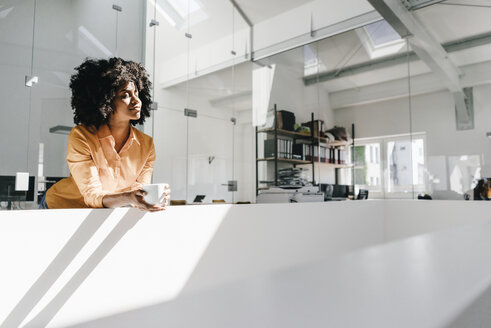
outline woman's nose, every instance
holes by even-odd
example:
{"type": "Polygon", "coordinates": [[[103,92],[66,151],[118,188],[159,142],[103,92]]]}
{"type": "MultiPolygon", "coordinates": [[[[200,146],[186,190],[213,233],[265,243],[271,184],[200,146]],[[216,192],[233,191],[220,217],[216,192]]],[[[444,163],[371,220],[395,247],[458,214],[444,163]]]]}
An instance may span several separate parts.
{"type": "Polygon", "coordinates": [[[140,102],[140,98],[139,100],[138,96],[134,95],[131,99],[132,104],[136,104],[140,102]]]}

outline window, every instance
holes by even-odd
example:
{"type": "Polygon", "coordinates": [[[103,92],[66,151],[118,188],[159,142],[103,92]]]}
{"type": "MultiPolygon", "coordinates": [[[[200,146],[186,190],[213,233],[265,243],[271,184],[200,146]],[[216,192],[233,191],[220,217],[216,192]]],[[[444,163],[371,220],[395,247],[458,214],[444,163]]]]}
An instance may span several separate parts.
{"type": "Polygon", "coordinates": [[[408,136],[386,141],[388,178],[387,182],[387,192],[392,193],[406,193],[415,192],[419,193],[425,191],[424,170],[425,161],[424,158],[424,140],[421,138],[414,138],[411,140],[408,136]]]}
{"type": "Polygon", "coordinates": [[[366,143],[355,141],[354,154],[354,169],[355,175],[354,177],[355,185],[361,189],[368,189],[372,193],[381,194],[380,181],[382,171],[380,165],[380,160],[376,158],[377,152],[374,150],[380,147],[380,143],[366,143]]]}
{"type": "Polygon", "coordinates": [[[426,183],[425,176],[425,133],[417,133],[419,134],[407,135],[388,136],[373,138],[368,138],[355,140],[354,155],[354,170],[355,174],[354,178],[355,188],[370,190],[370,194],[375,198],[411,198],[419,193],[424,192],[426,183]]]}

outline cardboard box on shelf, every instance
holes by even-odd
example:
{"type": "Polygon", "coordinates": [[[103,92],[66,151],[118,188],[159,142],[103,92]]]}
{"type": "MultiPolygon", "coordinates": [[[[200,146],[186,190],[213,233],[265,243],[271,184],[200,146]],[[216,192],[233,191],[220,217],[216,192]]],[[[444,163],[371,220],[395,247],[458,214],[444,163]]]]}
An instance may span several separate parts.
{"type": "MultiPolygon", "coordinates": [[[[324,121],[322,120],[314,120],[313,123],[313,131],[314,137],[325,137],[323,130],[324,130],[324,121]]],[[[312,121],[309,121],[301,124],[304,126],[311,128],[309,129],[312,129],[312,121]]]]}

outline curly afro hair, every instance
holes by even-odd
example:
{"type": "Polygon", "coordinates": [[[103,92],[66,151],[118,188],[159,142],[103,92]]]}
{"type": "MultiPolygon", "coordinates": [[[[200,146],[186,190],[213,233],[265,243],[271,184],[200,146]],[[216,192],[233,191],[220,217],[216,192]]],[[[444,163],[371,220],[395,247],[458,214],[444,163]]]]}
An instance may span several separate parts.
{"type": "Polygon", "coordinates": [[[128,83],[133,82],[139,93],[139,97],[142,103],[140,119],[130,121],[132,125],[144,123],[146,117],[150,117],[151,94],[150,96],[151,83],[144,67],[138,63],[132,61],[128,61],[115,57],[108,59],[87,59],[79,66],[74,69],[78,72],[71,76],[70,87],[72,91],[71,105],[74,111],[74,123],[98,128],[104,124],[108,124],[111,115],[114,111],[113,102],[119,89],[128,83]]]}

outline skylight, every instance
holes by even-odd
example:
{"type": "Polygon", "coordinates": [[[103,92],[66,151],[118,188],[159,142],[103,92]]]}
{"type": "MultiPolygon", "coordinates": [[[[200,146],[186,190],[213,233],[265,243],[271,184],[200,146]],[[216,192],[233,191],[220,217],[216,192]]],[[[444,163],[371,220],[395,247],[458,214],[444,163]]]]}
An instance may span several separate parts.
{"type": "Polygon", "coordinates": [[[400,36],[397,33],[385,20],[381,20],[367,25],[364,27],[370,38],[373,43],[376,47],[379,46],[385,45],[392,42],[401,40],[400,36]]]}
{"type": "MultiPolygon", "coordinates": [[[[186,17],[188,14],[188,0],[168,0],[168,1],[178,12],[181,16],[182,17],[186,17]]],[[[199,1],[195,0],[189,0],[189,12],[190,14],[195,12],[201,9],[203,6],[199,1]]]]}
{"type": "Polygon", "coordinates": [[[389,24],[385,20],[381,20],[367,25],[360,29],[356,30],[361,41],[371,59],[377,58],[397,53],[405,46],[405,42],[389,24]]]}
{"type": "Polygon", "coordinates": [[[189,20],[189,25],[192,26],[208,18],[208,15],[205,13],[203,4],[198,0],[149,0],[149,1],[171,26],[179,30],[180,30],[187,26],[189,20]],[[189,14],[188,11],[188,5],[189,7],[189,14]]]}

